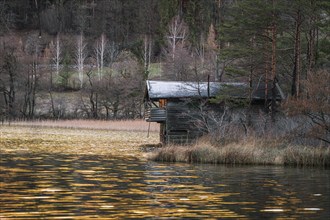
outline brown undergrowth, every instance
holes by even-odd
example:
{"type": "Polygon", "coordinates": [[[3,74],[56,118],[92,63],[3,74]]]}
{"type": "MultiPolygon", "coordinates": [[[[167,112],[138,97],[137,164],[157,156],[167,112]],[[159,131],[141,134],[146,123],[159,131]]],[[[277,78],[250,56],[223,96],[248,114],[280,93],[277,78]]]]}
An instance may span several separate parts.
{"type": "Polygon", "coordinates": [[[177,162],[200,163],[229,164],[269,165],[281,165],[304,166],[330,167],[330,147],[319,147],[297,146],[286,144],[279,140],[273,140],[271,141],[259,138],[260,139],[250,139],[224,145],[215,145],[206,140],[199,141],[194,146],[179,146],[173,145],[164,147],[149,154],[148,157],[151,160],[167,162],[177,162]]]}

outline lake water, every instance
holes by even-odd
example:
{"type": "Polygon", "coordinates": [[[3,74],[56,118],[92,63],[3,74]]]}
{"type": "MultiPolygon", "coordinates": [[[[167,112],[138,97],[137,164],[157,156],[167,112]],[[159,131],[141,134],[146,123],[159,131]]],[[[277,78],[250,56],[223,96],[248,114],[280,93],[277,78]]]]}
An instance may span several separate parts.
{"type": "Polygon", "coordinates": [[[330,219],[330,170],[318,168],[294,168],[271,166],[240,166],[173,164],[149,162],[127,157],[66,155],[10,154],[2,154],[0,160],[0,219],[89,219],[93,218],[104,219],[137,219],[141,218],[152,219],[204,219],[238,219],[330,219]]]}

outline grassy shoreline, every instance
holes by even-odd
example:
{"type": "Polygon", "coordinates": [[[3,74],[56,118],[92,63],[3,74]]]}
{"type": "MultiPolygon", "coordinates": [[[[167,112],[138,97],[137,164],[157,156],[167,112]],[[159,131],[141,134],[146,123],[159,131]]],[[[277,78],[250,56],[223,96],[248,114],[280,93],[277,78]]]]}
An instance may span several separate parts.
{"type": "Polygon", "coordinates": [[[159,135],[156,128],[149,129],[148,123],[141,121],[120,121],[114,122],[100,121],[78,120],[72,121],[71,120],[54,122],[50,121],[24,122],[14,122],[10,125],[6,124],[0,125],[0,155],[4,153],[16,153],[81,154],[108,155],[129,156],[155,161],[168,162],[202,163],[225,164],[270,165],[312,166],[315,167],[330,167],[330,147],[319,147],[297,146],[285,144],[280,141],[272,140],[252,139],[220,146],[214,146],[207,139],[200,141],[195,145],[183,146],[166,146],[160,147],[158,139],[159,135]]]}
{"type": "Polygon", "coordinates": [[[261,165],[305,166],[318,167],[330,167],[330,147],[315,147],[301,146],[285,145],[262,140],[251,140],[246,142],[228,144],[223,146],[214,146],[211,144],[206,142],[198,143],[193,146],[167,146],[157,150],[148,154],[148,159],[156,161],[169,162],[203,163],[223,164],[261,165]]]}

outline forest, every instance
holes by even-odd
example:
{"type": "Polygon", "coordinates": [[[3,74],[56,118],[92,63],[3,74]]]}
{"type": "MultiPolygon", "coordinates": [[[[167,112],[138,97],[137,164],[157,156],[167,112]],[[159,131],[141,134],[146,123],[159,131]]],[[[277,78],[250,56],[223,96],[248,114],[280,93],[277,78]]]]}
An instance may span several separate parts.
{"type": "Polygon", "coordinates": [[[326,0],[140,0],[136,1],[126,0],[0,0],[0,117],[2,121],[18,119],[57,119],[78,118],[101,119],[131,119],[143,117],[144,110],[143,99],[145,80],[152,79],[179,81],[200,81],[247,82],[251,85],[263,82],[268,85],[280,84],[288,99],[275,110],[287,115],[307,117],[315,126],[311,133],[316,134],[323,133],[317,138],[329,143],[330,123],[330,24],[330,2],[326,0]]]}

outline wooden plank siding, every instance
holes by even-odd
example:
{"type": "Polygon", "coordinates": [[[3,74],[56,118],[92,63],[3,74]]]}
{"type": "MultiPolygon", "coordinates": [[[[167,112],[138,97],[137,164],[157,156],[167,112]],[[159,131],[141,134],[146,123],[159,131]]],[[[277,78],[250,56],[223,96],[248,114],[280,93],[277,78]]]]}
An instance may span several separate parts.
{"type": "Polygon", "coordinates": [[[195,107],[183,101],[169,101],[166,108],[167,112],[166,123],[166,144],[188,144],[193,142],[199,137],[203,135],[203,133],[194,123],[199,116],[197,111],[193,108],[195,107]]]}
{"type": "Polygon", "coordinates": [[[146,109],[145,116],[146,121],[149,122],[165,122],[166,120],[166,109],[164,108],[160,108],[152,107],[154,108],[150,108],[146,109]]]}

